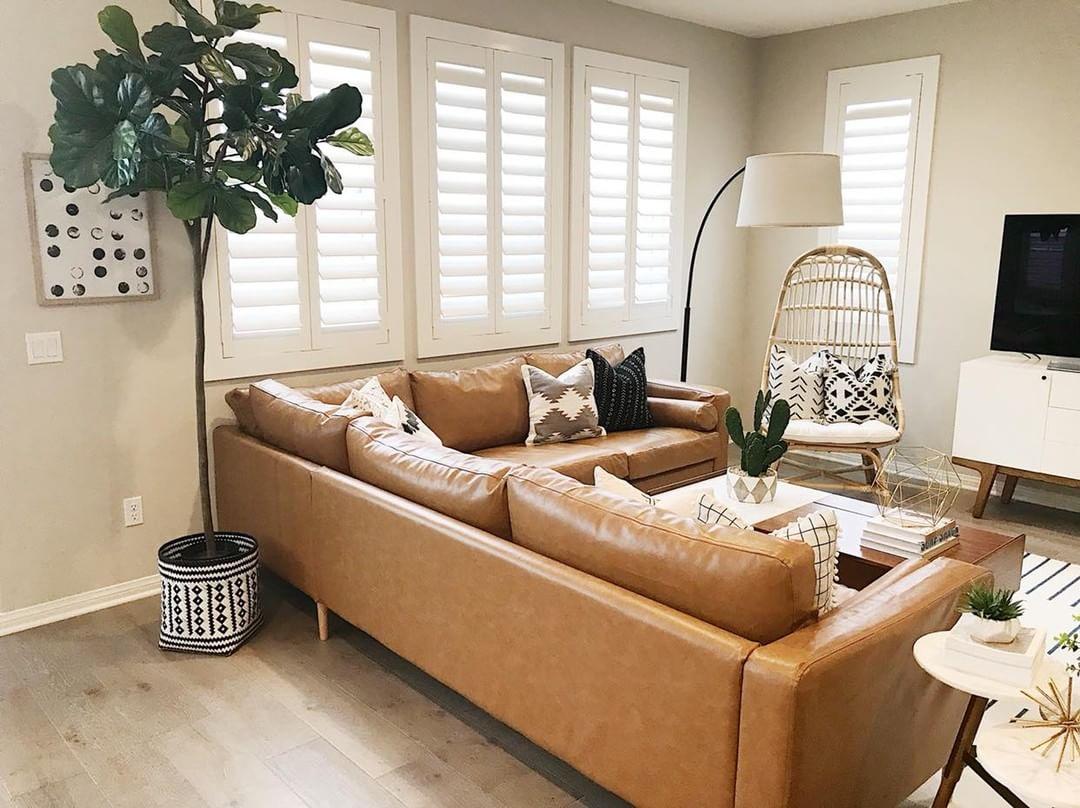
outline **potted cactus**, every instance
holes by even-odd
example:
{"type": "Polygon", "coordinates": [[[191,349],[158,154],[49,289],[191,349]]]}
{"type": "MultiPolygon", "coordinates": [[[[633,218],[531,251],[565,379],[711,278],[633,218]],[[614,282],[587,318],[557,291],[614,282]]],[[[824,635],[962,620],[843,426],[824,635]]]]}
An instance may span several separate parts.
{"type": "Polygon", "coordinates": [[[760,503],[772,501],[775,496],[778,476],[774,466],[787,450],[787,444],[782,437],[788,426],[790,418],[790,407],[785,399],[772,400],[772,391],[759,391],[755,399],[753,430],[744,432],[740,413],[733,407],[729,407],[725,414],[725,423],[731,439],[742,450],[739,466],[733,466],[728,470],[727,481],[729,495],[735,500],[745,503],[760,503]],[[766,413],[770,413],[767,425],[763,426],[766,413]]]}
{"type": "Polygon", "coordinates": [[[1010,643],[1015,639],[1021,627],[1019,620],[1024,611],[1023,604],[1015,600],[1013,591],[976,584],[972,586],[964,595],[959,606],[961,612],[971,614],[974,618],[970,631],[972,637],[986,643],[1010,643]]]}

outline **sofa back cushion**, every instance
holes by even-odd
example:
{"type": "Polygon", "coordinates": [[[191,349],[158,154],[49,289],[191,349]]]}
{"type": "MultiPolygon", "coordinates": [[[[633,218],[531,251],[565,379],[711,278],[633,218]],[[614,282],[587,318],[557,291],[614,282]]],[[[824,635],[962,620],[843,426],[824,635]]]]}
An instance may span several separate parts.
{"type": "Polygon", "coordinates": [[[464,452],[515,443],[523,443],[529,431],[528,402],[520,370],[524,359],[517,357],[502,362],[464,370],[442,371],[413,371],[411,377],[414,411],[439,437],[446,446],[464,452]]]}
{"type": "MultiPolygon", "coordinates": [[[[525,363],[538,368],[554,376],[560,375],[586,358],[586,353],[584,349],[578,351],[560,352],[531,352],[524,354],[525,363]]],[[[624,354],[622,346],[616,342],[606,345],[600,346],[594,349],[615,366],[624,360],[624,354]]]]}
{"type": "Polygon", "coordinates": [[[347,430],[346,439],[350,473],[356,478],[503,538],[510,538],[510,529],[505,477],[514,468],[509,464],[468,454],[426,442],[371,417],[364,416],[353,420],[347,430]]]}
{"type": "Polygon", "coordinates": [[[348,465],[345,443],[345,430],[355,414],[337,414],[338,405],[326,403],[272,379],[268,379],[249,385],[249,398],[252,417],[257,428],[257,435],[266,442],[311,461],[347,473],[348,465]]]}
{"type": "Polygon", "coordinates": [[[694,521],[656,507],[637,503],[577,482],[550,470],[517,467],[506,480],[513,542],[751,640],[766,644],[789,633],[814,615],[813,553],[807,546],[747,531],[699,527],[694,521]]]}
{"type": "MultiPolygon", "coordinates": [[[[340,405],[354,389],[358,389],[366,383],[370,377],[366,377],[328,385],[312,387],[298,388],[299,392],[309,397],[331,404],[340,405]]],[[[414,405],[408,371],[402,368],[396,368],[375,375],[391,401],[396,394],[409,409],[414,409],[414,405]]]]}

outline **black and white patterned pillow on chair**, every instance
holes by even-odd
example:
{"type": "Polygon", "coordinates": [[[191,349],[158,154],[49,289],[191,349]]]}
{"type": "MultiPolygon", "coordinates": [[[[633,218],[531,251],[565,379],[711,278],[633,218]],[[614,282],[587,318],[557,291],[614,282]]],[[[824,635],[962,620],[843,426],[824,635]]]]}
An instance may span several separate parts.
{"type": "Polygon", "coordinates": [[[824,419],[826,423],[859,423],[876,420],[898,429],[899,425],[894,396],[893,373],[895,369],[892,362],[883,354],[879,354],[854,370],[840,358],[829,354],[824,379],[824,419]]]}
{"type": "MultiPolygon", "coordinates": [[[[827,350],[819,350],[800,363],[781,345],[773,345],[770,353],[766,387],[772,392],[772,400],[785,399],[791,408],[791,418],[821,422],[823,415],[823,385],[824,373],[831,355],[827,350]]],[[[771,412],[772,402],[764,416],[767,421],[771,412]]]]}

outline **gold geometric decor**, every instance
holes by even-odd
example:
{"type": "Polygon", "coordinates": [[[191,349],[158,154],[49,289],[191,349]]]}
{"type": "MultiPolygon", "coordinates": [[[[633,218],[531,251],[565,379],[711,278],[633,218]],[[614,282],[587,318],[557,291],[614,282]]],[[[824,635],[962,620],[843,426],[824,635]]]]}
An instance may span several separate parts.
{"type": "Polygon", "coordinates": [[[874,481],[874,488],[880,514],[885,519],[902,528],[925,528],[937,526],[949,513],[959,493],[961,483],[959,475],[949,456],[939,451],[924,447],[897,447],[889,450],[874,481]]]}
{"type": "Polygon", "coordinates": [[[1054,680],[1049,680],[1050,694],[1041,687],[1036,687],[1038,696],[1022,690],[1023,695],[1035,702],[1039,707],[1040,720],[1016,719],[1015,726],[1027,729],[1042,729],[1050,731],[1051,735],[1031,747],[1032,751],[1041,750],[1044,757],[1060,745],[1055,770],[1059,772],[1068,751],[1070,764],[1080,758],[1080,699],[1073,705],[1073,677],[1068,680],[1064,696],[1054,680]]]}

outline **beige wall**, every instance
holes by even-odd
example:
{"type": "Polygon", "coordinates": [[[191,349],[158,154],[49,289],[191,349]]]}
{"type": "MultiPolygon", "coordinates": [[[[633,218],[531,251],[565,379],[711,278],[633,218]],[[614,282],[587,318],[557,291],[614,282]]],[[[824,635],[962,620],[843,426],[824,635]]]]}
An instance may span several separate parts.
{"type": "MultiPolygon", "coordinates": [[[[162,294],[159,301],[45,308],[36,305],[22,174],[21,153],[47,151],[52,106],[48,74],[55,67],[92,58],[92,49],[108,45],[94,23],[103,0],[5,0],[0,72],[9,78],[0,94],[0,241],[4,246],[4,282],[0,287],[0,415],[0,611],[7,611],[151,574],[158,544],[195,527],[197,511],[191,382],[190,260],[181,230],[157,204],[155,263],[162,294]],[[23,332],[61,330],[66,360],[61,365],[26,366],[23,332]],[[138,494],[144,498],[145,525],[122,528],[121,498],[138,494]]],[[[464,0],[457,2],[394,0],[381,3],[399,11],[402,154],[409,156],[408,13],[416,13],[564,42],[579,45],[688,66],[691,72],[687,216],[690,221],[750,147],[753,41],[595,0],[464,0]]],[[[734,217],[734,196],[717,213],[718,221],[703,245],[691,378],[724,385],[742,375],[740,332],[744,238],[718,222],[734,217]]],[[[674,376],[678,370],[679,337],[671,333],[623,340],[629,345],[646,344],[652,375],[674,376]]],[[[126,0],[141,30],[170,16],[166,0],[126,0]]],[[[209,385],[211,416],[219,421],[228,417],[221,396],[233,383],[209,385]]],[[[367,371],[345,369],[294,377],[298,383],[364,376],[367,371]]],[[[405,270],[411,270],[411,198],[405,190],[405,270]]],[[[408,361],[415,366],[415,326],[408,320],[408,361]]],[[[403,189],[412,188],[408,159],[404,162],[403,189]]],[[[474,356],[460,361],[478,363],[486,357],[474,356]]],[[[413,296],[410,271],[407,300],[413,296]]],[[[696,222],[687,221],[688,239],[696,222]]]]}
{"type": "MultiPolygon", "coordinates": [[[[941,66],[934,149],[932,159],[916,362],[901,369],[908,424],[905,443],[951,450],[959,362],[988,353],[1002,221],[1005,212],[1080,211],[1080,149],[1076,148],[1080,111],[1080,4],[1075,0],[978,0],[968,3],[763,40],[758,52],[754,152],[821,149],[827,70],[835,68],[941,53],[941,66]]],[[[748,366],[738,393],[744,402],[756,387],[779,284],[790,260],[816,243],[816,231],[756,231],[751,235],[746,293],[748,366]]]]}

